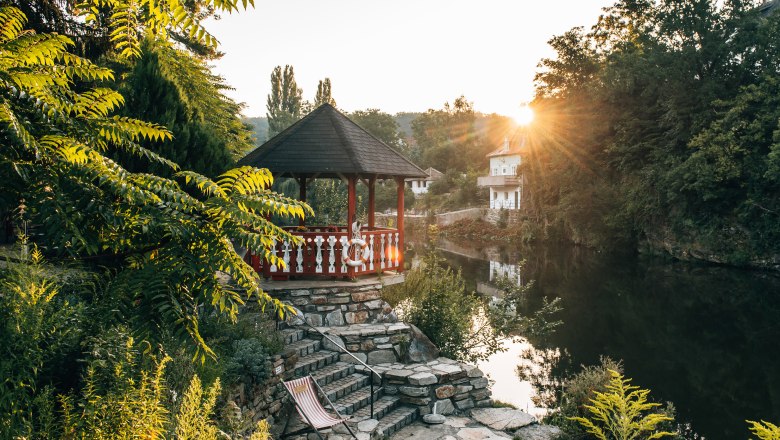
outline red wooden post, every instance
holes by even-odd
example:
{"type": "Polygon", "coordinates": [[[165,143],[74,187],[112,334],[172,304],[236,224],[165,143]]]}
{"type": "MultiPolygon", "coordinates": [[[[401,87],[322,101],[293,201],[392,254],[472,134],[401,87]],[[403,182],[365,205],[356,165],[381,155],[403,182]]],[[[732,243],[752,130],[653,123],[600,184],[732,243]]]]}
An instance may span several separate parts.
{"type": "Polygon", "coordinates": [[[376,178],[374,177],[370,177],[368,182],[369,182],[368,208],[368,226],[369,230],[373,230],[375,226],[375,186],[376,178]]]}
{"type": "MultiPolygon", "coordinates": [[[[355,221],[356,199],[356,185],[357,177],[349,177],[348,182],[348,198],[347,229],[347,240],[351,239],[353,234],[352,225],[355,221]]],[[[347,265],[347,273],[348,277],[353,278],[355,277],[355,268],[347,265]]]]}
{"type": "Polygon", "coordinates": [[[397,245],[397,250],[399,257],[399,266],[398,271],[399,273],[403,272],[404,264],[404,194],[405,186],[403,178],[397,178],[397,226],[399,233],[399,239],[397,245]]]}
{"type": "MultiPolygon", "coordinates": [[[[299,200],[305,202],[306,202],[306,189],[307,181],[306,177],[301,177],[299,180],[299,200]]],[[[305,220],[306,219],[303,218],[299,219],[299,225],[301,226],[305,226],[305,220]]]]}

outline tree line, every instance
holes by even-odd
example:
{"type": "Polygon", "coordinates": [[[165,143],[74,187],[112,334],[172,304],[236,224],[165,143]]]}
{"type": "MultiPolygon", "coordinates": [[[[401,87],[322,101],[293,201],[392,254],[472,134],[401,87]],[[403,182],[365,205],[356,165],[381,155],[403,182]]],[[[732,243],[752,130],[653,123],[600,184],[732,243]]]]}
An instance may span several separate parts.
{"type": "Polygon", "coordinates": [[[680,256],[734,264],[770,267],[780,250],[780,107],[777,100],[780,95],[780,14],[755,2],[738,0],[721,3],[704,0],[621,0],[606,9],[590,29],[578,27],[549,40],[557,57],[541,60],[536,78],[536,97],[532,105],[537,113],[532,145],[524,161],[533,218],[542,225],[548,238],[565,239],[601,248],[648,246],[680,256]]]}

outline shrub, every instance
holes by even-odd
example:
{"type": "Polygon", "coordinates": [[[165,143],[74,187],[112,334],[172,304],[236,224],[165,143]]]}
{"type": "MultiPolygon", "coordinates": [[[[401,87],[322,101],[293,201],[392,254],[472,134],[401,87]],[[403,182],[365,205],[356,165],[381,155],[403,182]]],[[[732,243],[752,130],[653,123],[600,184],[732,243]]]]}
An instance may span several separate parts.
{"type": "Polygon", "coordinates": [[[750,426],[749,430],[761,440],[780,440],[780,427],[768,422],[764,421],[759,422],[751,421],[746,421],[750,426]]]}
{"type": "Polygon", "coordinates": [[[629,440],[639,438],[656,439],[668,436],[675,436],[672,432],[658,430],[658,425],[673,419],[663,413],[651,412],[661,404],[648,402],[647,397],[650,391],[639,387],[630,385],[630,379],[625,379],[622,374],[610,369],[611,378],[604,392],[595,391],[595,398],[590,399],[591,405],[584,406],[588,411],[590,417],[572,417],[571,420],[576,421],[585,428],[587,432],[602,440],[629,440]]]}
{"type": "Polygon", "coordinates": [[[228,383],[234,384],[243,382],[245,384],[250,386],[261,383],[271,375],[268,366],[268,357],[265,346],[260,340],[253,338],[236,340],[232,345],[233,352],[225,363],[225,378],[228,383]]]}
{"type": "Polygon", "coordinates": [[[190,385],[182,398],[181,404],[175,418],[175,438],[182,440],[197,440],[201,439],[208,440],[218,438],[218,429],[210,420],[213,413],[216,400],[221,388],[219,379],[204,393],[200,378],[196,375],[192,377],[190,385]]]}

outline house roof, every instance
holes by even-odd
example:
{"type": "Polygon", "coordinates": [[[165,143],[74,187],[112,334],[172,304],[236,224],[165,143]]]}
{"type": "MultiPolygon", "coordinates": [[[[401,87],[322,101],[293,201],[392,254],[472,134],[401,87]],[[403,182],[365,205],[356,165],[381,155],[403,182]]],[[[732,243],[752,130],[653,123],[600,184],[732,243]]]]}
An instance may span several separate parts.
{"type": "Polygon", "coordinates": [[[492,152],[486,155],[488,158],[492,157],[512,155],[516,155],[521,154],[521,150],[525,147],[527,138],[525,135],[521,135],[516,141],[512,142],[508,139],[505,139],[504,143],[498,148],[492,152]]]}
{"type": "Polygon", "coordinates": [[[303,118],[248,154],[239,161],[239,165],[248,165],[269,169],[273,174],[298,177],[336,177],[345,175],[374,176],[378,178],[403,177],[428,177],[426,173],[395,150],[376,138],[329,104],[324,104],[311,112],[303,118]]]}
{"type": "Polygon", "coordinates": [[[433,181],[437,180],[445,174],[432,167],[430,167],[423,171],[428,175],[424,177],[407,178],[406,181],[417,180],[429,181],[433,181]]]}

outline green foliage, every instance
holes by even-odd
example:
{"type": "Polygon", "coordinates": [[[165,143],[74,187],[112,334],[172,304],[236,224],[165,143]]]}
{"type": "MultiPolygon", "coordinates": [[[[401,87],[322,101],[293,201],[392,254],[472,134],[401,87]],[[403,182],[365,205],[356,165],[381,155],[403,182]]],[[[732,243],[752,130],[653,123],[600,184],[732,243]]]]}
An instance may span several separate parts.
{"type": "Polygon", "coordinates": [[[753,421],[746,421],[750,426],[750,431],[755,435],[761,440],[780,440],[780,427],[777,426],[769,422],[763,421],[759,422],[753,421]]]}
{"type": "Polygon", "coordinates": [[[547,321],[550,316],[560,310],[559,301],[545,302],[542,308],[526,315],[526,288],[509,283],[503,284],[506,289],[506,298],[492,302],[472,292],[468,292],[461,274],[448,267],[434,250],[425,255],[421,264],[407,273],[403,284],[386,288],[383,298],[396,307],[402,319],[417,326],[441,351],[444,356],[468,362],[483,360],[495,353],[503,350],[502,341],[520,334],[527,335],[547,333],[560,323],[547,321]]]}
{"type": "Polygon", "coordinates": [[[226,381],[230,383],[242,383],[250,386],[261,383],[270,376],[268,356],[265,346],[262,341],[254,338],[234,340],[232,346],[232,354],[224,361],[226,365],[225,370],[226,381]]]}
{"type": "Polygon", "coordinates": [[[602,440],[627,440],[641,438],[654,439],[676,435],[672,432],[656,430],[658,425],[672,419],[664,414],[651,412],[661,404],[648,402],[647,397],[650,391],[641,389],[639,387],[630,385],[630,379],[625,379],[622,374],[612,370],[610,380],[604,392],[595,391],[595,397],[590,400],[592,404],[584,407],[590,412],[589,417],[573,417],[572,419],[582,425],[589,433],[602,440]]]}
{"type": "Polygon", "coordinates": [[[211,420],[214,409],[221,387],[219,379],[204,392],[199,376],[195,375],[192,379],[190,385],[184,395],[175,418],[175,428],[174,432],[175,438],[183,440],[196,440],[203,439],[210,440],[219,438],[217,426],[211,420]]]}
{"type": "Polygon", "coordinates": [[[307,205],[269,191],[274,180],[268,171],[245,167],[231,170],[213,180],[191,171],[178,171],[178,166],[138,144],[142,141],[170,139],[170,132],[156,125],[110,114],[124,101],[121,95],[110,89],[96,88],[77,93],[70,87],[74,80],[111,79],[111,72],[64,51],[70,41],[64,37],[21,32],[23,21],[14,8],[1,8],[0,15],[1,28],[10,30],[0,40],[0,47],[7,55],[0,60],[0,80],[11,93],[0,96],[0,134],[6,141],[1,159],[16,200],[24,199],[29,206],[29,221],[38,226],[37,237],[48,252],[80,259],[96,259],[119,268],[111,288],[124,319],[132,320],[149,338],[170,327],[191,337],[199,355],[213,354],[198,333],[198,314],[214,311],[235,320],[239,306],[249,301],[271,304],[281,312],[285,308],[262,291],[257,274],[234,251],[233,242],[260,255],[267,254],[274,239],[295,239],[266,219],[271,215],[299,217],[312,212],[307,205]],[[144,157],[174,171],[174,181],[149,174],[129,172],[108,156],[119,153],[144,157]],[[235,285],[221,283],[218,272],[230,275],[235,285]]]}
{"type": "Polygon", "coordinates": [[[163,403],[165,397],[164,370],[169,358],[143,357],[132,337],[127,336],[126,329],[116,328],[103,335],[93,338],[91,344],[92,354],[87,363],[83,387],[79,396],[61,396],[63,438],[100,439],[150,437],[163,437],[167,429],[169,413],[163,403]]]}
{"type": "Polygon", "coordinates": [[[409,157],[408,146],[404,143],[400,128],[394,117],[377,109],[368,109],[364,110],[358,110],[349,114],[349,118],[377,138],[389,146],[409,157]]]}
{"type": "Polygon", "coordinates": [[[637,2],[619,0],[609,7],[590,30],[575,28],[549,41],[557,56],[540,62],[534,106],[537,116],[522,167],[528,181],[527,206],[547,237],[564,239],[596,247],[627,247],[645,241],[653,247],[681,249],[676,255],[701,255],[736,264],[760,264],[761,259],[777,253],[778,183],[772,172],[777,141],[777,67],[780,55],[774,40],[780,28],[780,14],[758,15],[753,2],[731,2],[719,8],[704,0],[637,2]]]}
{"type": "Polygon", "coordinates": [[[332,98],[332,93],[331,82],[329,78],[326,78],[318,83],[318,86],[313,107],[316,108],[324,104],[329,104],[335,107],[337,102],[332,98]]]}
{"type": "Polygon", "coordinates": [[[270,139],[291,125],[303,116],[302,102],[302,91],[297,85],[294,74],[294,68],[287,64],[282,72],[281,66],[277,66],[273,71],[271,75],[271,82],[272,88],[267,98],[268,139],[270,139]]]}
{"type": "Polygon", "coordinates": [[[7,270],[0,282],[0,338],[3,342],[0,346],[0,412],[0,437],[5,438],[30,436],[33,432],[46,430],[51,423],[45,419],[52,416],[51,401],[54,397],[51,389],[47,387],[58,373],[59,360],[77,347],[82,328],[80,321],[84,313],[83,307],[72,304],[60,294],[60,286],[47,276],[41,252],[34,246],[28,260],[20,263],[6,262],[7,270]]]}

